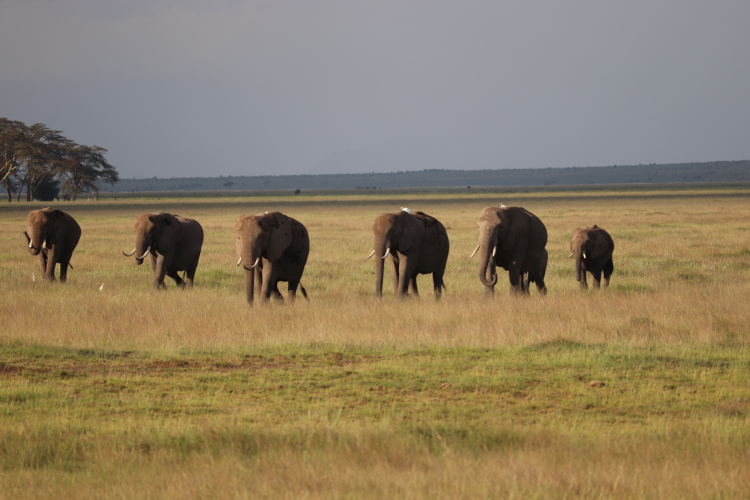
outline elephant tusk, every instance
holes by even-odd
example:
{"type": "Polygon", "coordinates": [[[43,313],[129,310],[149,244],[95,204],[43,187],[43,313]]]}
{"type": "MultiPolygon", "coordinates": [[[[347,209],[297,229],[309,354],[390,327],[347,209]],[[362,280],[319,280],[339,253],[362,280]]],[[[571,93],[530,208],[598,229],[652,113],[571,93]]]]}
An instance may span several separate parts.
{"type": "Polygon", "coordinates": [[[33,243],[30,239],[29,244],[29,248],[33,248],[33,243]]]}
{"type": "Polygon", "coordinates": [[[497,245],[495,245],[493,249],[492,255],[493,259],[496,255],[497,245]]]}
{"type": "Polygon", "coordinates": [[[47,247],[46,240],[47,239],[43,240],[42,249],[46,249],[47,247]]]}
{"type": "Polygon", "coordinates": [[[588,257],[586,257],[586,253],[584,251],[582,255],[584,260],[585,259],[588,257]]]}
{"type": "Polygon", "coordinates": [[[375,254],[375,250],[371,250],[373,251],[367,256],[367,259],[369,259],[375,254]]]}
{"type": "Polygon", "coordinates": [[[150,252],[151,246],[149,246],[146,251],[142,256],[137,259],[140,260],[141,260],[145,258],[150,252]]]}
{"type": "Polygon", "coordinates": [[[255,262],[251,267],[252,268],[254,268],[259,265],[260,261],[261,261],[261,257],[258,257],[255,262]]]}
{"type": "Polygon", "coordinates": [[[236,265],[237,267],[240,266],[240,265],[242,261],[242,257],[240,257],[236,265]]]}
{"type": "Polygon", "coordinates": [[[136,249],[134,248],[132,252],[128,253],[126,253],[123,251],[122,250],[123,255],[127,257],[131,256],[135,253],[136,249]]]}
{"type": "Polygon", "coordinates": [[[574,253],[572,253],[567,257],[570,258],[574,256],[574,253]]]}
{"type": "Polygon", "coordinates": [[[480,245],[477,245],[477,246],[473,252],[470,257],[470,259],[474,257],[477,252],[480,248],[480,245]]]}
{"type": "Polygon", "coordinates": [[[390,247],[388,247],[386,252],[384,256],[381,258],[384,259],[390,254],[390,249],[391,251],[390,247]]]}

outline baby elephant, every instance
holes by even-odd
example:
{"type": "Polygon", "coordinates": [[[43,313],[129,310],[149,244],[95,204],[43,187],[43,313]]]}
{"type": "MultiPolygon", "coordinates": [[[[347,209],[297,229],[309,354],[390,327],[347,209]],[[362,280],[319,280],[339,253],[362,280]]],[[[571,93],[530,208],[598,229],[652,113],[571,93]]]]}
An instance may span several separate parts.
{"type": "Polygon", "coordinates": [[[277,298],[282,298],[277,286],[279,281],[288,281],[288,299],[291,303],[295,298],[298,285],[304,297],[307,298],[306,290],[300,284],[310,249],[308,233],[304,225],[296,220],[278,212],[266,212],[252,216],[241,215],[235,227],[234,236],[236,251],[239,258],[237,266],[243,265],[246,296],[247,302],[252,305],[256,286],[260,289],[261,299],[266,301],[273,295],[277,298]]]}
{"type": "Polygon", "coordinates": [[[60,263],[60,281],[65,283],[67,276],[67,269],[70,264],[72,254],[81,236],[81,229],[77,222],[68,214],[56,209],[46,208],[41,210],[33,210],[28,214],[25,235],[28,245],[29,252],[33,255],[37,256],[43,279],[50,282],[55,280],[55,265],[60,263]]]}
{"type": "Polygon", "coordinates": [[[151,256],[151,265],[154,275],[153,288],[158,289],[166,288],[164,281],[165,275],[173,279],[180,288],[187,286],[192,287],[194,278],[200,255],[204,236],[202,227],[197,221],[163,212],[151,213],[138,216],[135,226],[136,240],[136,248],[128,254],[122,252],[126,257],[137,253],[136,261],[139,266],[147,256],[151,256]],[[185,271],[186,282],[178,276],[178,271],[185,271]]]}
{"type": "Polygon", "coordinates": [[[595,225],[593,227],[579,228],[574,231],[570,241],[571,257],[575,256],[576,278],[582,289],[587,289],[586,274],[588,270],[592,275],[594,288],[599,288],[603,271],[604,277],[604,287],[608,286],[613,269],[613,263],[612,256],[614,248],[613,240],[605,230],[595,225]]]}

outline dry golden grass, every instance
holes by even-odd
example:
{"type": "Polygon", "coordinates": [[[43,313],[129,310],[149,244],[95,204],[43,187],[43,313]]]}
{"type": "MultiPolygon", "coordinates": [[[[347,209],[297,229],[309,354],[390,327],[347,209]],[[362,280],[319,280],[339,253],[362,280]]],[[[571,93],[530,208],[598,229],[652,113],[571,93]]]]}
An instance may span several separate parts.
{"type": "Polygon", "coordinates": [[[23,247],[22,222],[30,205],[0,205],[0,272],[3,290],[3,340],[87,348],[122,349],[209,349],[311,342],[368,346],[498,346],[534,343],[563,338],[584,342],[611,342],[638,345],[664,341],[714,342],[739,334],[750,321],[750,308],[745,307],[750,285],[749,195],[747,189],[648,192],[600,192],[508,193],[496,196],[419,194],[400,198],[369,196],[210,200],[113,201],[62,205],[83,226],[83,236],[74,256],[69,284],[49,286],[30,280],[37,264],[23,247]],[[239,214],[277,209],[307,224],[311,237],[311,252],[303,282],[312,300],[294,305],[248,308],[243,301],[241,271],[236,268],[231,232],[239,214]],[[430,277],[420,278],[422,300],[398,303],[389,295],[380,303],[374,300],[374,264],[364,258],[372,248],[371,222],[378,213],[397,209],[404,204],[437,216],[448,228],[451,250],[446,273],[447,290],[443,302],[433,302],[430,277]],[[508,295],[507,275],[501,274],[494,299],[485,301],[477,275],[477,262],[468,259],[477,239],[476,218],[482,207],[501,202],[527,207],[544,221],[549,231],[548,297],[513,298],[508,295]],[[181,293],[172,286],[164,294],[151,291],[151,270],[119,255],[133,247],[132,225],[137,214],[160,209],[194,217],[203,224],[206,238],[194,290],[181,293]],[[571,260],[567,259],[569,237],[574,228],[595,223],[609,230],[615,241],[613,286],[602,292],[579,293],[571,260]]]}

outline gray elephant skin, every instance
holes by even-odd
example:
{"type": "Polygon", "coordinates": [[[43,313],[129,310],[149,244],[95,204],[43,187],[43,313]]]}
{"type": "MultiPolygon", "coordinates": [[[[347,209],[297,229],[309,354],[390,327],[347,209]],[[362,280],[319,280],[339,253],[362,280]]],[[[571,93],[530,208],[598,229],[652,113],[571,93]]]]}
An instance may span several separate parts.
{"type": "Polygon", "coordinates": [[[60,282],[66,282],[67,276],[67,269],[70,264],[72,254],[76,247],[81,235],[81,228],[71,215],[56,209],[46,208],[39,210],[33,210],[28,214],[26,228],[24,232],[28,245],[29,252],[33,255],[38,256],[38,261],[43,279],[50,282],[55,281],[55,267],[59,262],[60,268],[60,282]]]}
{"type": "Polygon", "coordinates": [[[306,299],[307,293],[300,283],[308,257],[310,246],[308,232],[304,225],[298,221],[279,212],[267,212],[251,216],[242,215],[236,223],[234,233],[236,253],[239,258],[237,266],[243,265],[246,296],[247,303],[252,305],[256,286],[260,291],[260,295],[263,301],[268,301],[273,294],[275,298],[282,298],[278,288],[278,282],[288,282],[287,300],[294,302],[298,285],[306,299]]]}
{"type": "Polygon", "coordinates": [[[376,256],[376,297],[382,297],[382,290],[385,258],[389,258],[395,297],[403,297],[410,294],[418,297],[417,274],[432,274],[435,298],[440,298],[444,284],[443,279],[449,252],[449,240],[444,226],[436,219],[422,212],[413,212],[403,208],[400,212],[380,214],[376,219],[373,226],[374,238],[374,250],[369,257],[376,256]]]}
{"type": "Polygon", "coordinates": [[[137,255],[136,260],[137,264],[141,265],[144,259],[149,256],[154,276],[153,289],[165,289],[164,277],[168,276],[173,279],[179,288],[192,287],[201,252],[204,235],[201,225],[195,220],[163,212],[139,215],[135,224],[136,245],[134,250],[125,256],[137,255]],[[184,270],[185,281],[177,273],[184,270]]]}
{"type": "Polygon", "coordinates": [[[588,288],[586,273],[591,273],[594,288],[599,288],[603,272],[604,279],[603,283],[606,288],[609,284],[610,278],[614,270],[612,257],[614,248],[614,243],[607,231],[595,225],[593,227],[577,228],[572,235],[570,241],[571,257],[575,256],[575,265],[576,279],[583,290],[588,288]]]}
{"type": "Polygon", "coordinates": [[[511,294],[521,293],[528,294],[530,283],[535,283],[540,293],[546,294],[547,290],[544,280],[548,258],[548,253],[545,247],[547,242],[547,229],[539,218],[522,207],[487,207],[481,211],[478,221],[479,233],[478,245],[471,257],[480,249],[479,278],[488,294],[494,293],[494,287],[497,282],[496,266],[508,271],[511,294]]]}

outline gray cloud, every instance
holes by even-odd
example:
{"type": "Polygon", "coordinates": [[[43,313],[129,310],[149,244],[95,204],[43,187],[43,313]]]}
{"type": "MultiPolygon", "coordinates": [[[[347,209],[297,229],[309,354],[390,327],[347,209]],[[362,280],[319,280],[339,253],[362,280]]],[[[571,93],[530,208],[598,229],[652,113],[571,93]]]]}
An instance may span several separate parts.
{"type": "Polygon", "coordinates": [[[104,146],[123,176],[159,176],[317,172],[329,169],[359,171],[420,168],[503,168],[750,159],[750,146],[746,138],[750,113],[745,87],[750,71],[746,55],[750,34],[744,25],[750,14],[750,3],[734,1],[628,2],[574,1],[408,1],[354,2],[332,1],[184,1],[0,0],[0,114],[27,122],[43,122],[80,142],[104,146]]]}

